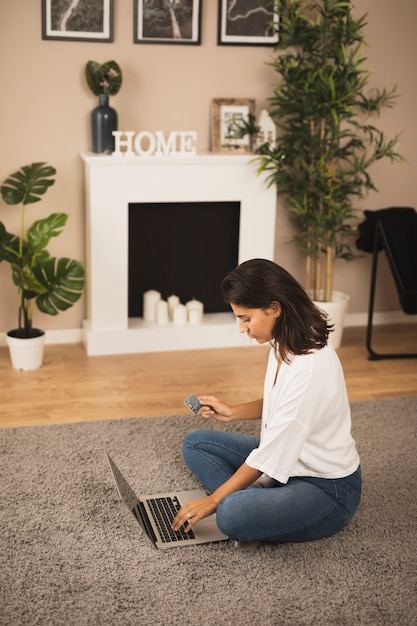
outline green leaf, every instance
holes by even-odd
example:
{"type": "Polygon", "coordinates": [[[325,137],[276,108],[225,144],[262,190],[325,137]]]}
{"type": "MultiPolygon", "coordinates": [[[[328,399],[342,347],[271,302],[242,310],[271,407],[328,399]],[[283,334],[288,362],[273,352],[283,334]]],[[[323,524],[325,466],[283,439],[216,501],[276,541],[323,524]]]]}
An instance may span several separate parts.
{"type": "Polygon", "coordinates": [[[36,304],[40,311],[50,315],[57,315],[60,311],[64,311],[71,307],[81,297],[84,286],[85,278],[83,265],[81,262],[67,258],[58,259],[50,257],[45,264],[33,266],[33,273],[37,280],[43,287],[45,291],[36,298],[36,304]]]}
{"type": "Polygon", "coordinates": [[[11,263],[15,262],[18,255],[19,243],[19,239],[14,234],[8,233],[3,223],[0,221],[0,262],[4,260],[5,261],[11,263]]]}
{"type": "Polygon", "coordinates": [[[41,293],[44,293],[45,289],[42,285],[34,276],[31,271],[29,271],[21,267],[17,264],[12,264],[12,275],[14,284],[18,287],[23,291],[23,297],[27,299],[32,298],[41,293]]]}
{"type": "Polygon", "coordinates": [[[94,61],[88,61],[87,65],[86,63],[85,75],[88,86],[94,95],[98,95],[102,92],[98,88],[96,81],[96,76],[99,70],[100,64],[94,61]]]}
{"type": "Polygon", "coordinates": [[[54,213],[47,217],[47,218],[35,221],[27,231],[27,243],[33,254],[37,254],[47,246],[51,238],[60,235],[68,219],[68,215],[64,213],[54,213]]]}
{"type": "Polygon", "coordinates": [[[40,196],[44,195],[50,186],[54,184],[55,180],[50,178],[56,174],[56,169],[43,162],[38,162],[23,167],[14,173],[6,179],[0,189],[1,194],[5,202],[10,205],[16,205],[21,203],[24,205],[37,202],[41,199],[40,196]]]}

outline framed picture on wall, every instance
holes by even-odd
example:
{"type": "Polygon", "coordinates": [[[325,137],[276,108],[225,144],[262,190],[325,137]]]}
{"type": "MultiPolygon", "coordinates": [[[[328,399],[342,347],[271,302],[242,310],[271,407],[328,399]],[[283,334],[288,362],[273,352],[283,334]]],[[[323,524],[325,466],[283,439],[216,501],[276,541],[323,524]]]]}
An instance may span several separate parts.
{"type": "Polygon", "coordinates": [[[278,14],[272,10],[271,4],[271,0],[218,0],[218,45],[265,46],[274,46],[278,41],[277,27],[278,25],[278,14]]]}
{"type": "Polygon", "coordinates": [[[201,45],[201,26],[202,0],[178,0],[174,2],[149,2],[149,0],[134,0],[134,43],[192,45],[201,45]]]}
{"type": "Polygon", "coordinates": [[[213,99],[211,105],[211,147],[213,152],[220,153],[250,153],[252,150],[252,139],[248,134],[241,138],[238,126],[243,119],[248,119],[250,113],[254,116],[255,106],[255,100],[251,99],[213,99]]]}
{"type": "Polygon", "coordinates": [[[81,0],[77,2],[69,0],[42,0],[42,39],[49,40],[86,41],[113,42],[113,0],[81,0]]]}

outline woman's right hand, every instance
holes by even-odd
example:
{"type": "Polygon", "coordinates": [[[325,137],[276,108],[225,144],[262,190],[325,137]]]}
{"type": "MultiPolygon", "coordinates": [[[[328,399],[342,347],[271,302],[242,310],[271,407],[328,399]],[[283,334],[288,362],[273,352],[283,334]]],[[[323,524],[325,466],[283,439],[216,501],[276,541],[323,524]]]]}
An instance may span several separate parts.
{"type": "Polygon", "coordinates": [[[212,396],[199,396],[198,399],[202,406],[198,414],[205,418],[213,418],[223,422],[229,422],[234,420],[232,407],[212,396]]]}

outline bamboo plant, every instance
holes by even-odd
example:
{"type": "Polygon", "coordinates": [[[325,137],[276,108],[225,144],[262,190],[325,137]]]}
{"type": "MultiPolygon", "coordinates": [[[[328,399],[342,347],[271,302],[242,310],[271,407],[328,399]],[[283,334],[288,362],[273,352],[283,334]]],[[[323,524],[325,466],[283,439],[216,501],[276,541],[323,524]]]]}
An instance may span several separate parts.
{"type": "Polygon", "coordinates": [[[276,0],[274,6],[279,16],[279,41],[276,47],[277,55],[269,64],[280,77],[270,101],[270,114],[278,127],[278,139],[274,145],[264,144],[257,149],[260,158],[259,172],[266,171],[268,184],[276,184],[278,194],[283,194],[298,231],[295,239],[306,258],[306,289],[315,300],[332,300],[334,259],[341,258],[351,261],[357,254],[351,242],[355,230],[356,202],[370,191],[377,191],[369,171],[372,164],[381,159],[402,160],[397,150],[398,138],[388,139],[371,121],[385,107],[393,107],[397,89],[368,89],[371,71],[365,66],[364,56],[366,15],[355,19],[352,15],[352,3],[335,0],[276,0]]]}

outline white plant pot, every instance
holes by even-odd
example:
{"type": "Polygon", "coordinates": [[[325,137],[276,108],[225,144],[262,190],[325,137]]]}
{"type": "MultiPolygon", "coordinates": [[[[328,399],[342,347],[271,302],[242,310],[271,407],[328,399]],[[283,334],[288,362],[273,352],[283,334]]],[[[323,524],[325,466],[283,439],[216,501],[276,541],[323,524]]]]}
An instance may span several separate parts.
{"type": "Polygon", "coordinates": [[[9,348],[12,364],[15,369],[24,371],[33,370],[40,368],[42,364],[45,339],[45,334],[43,330],[33,329],[38,331],[39,335],[31,338],[23,338],[15,336],[18,331],[9,331],[6,335],[6,341],[9,348]]]}
{"type": "Polygon", "coordinates": [[[342,292],[336,291],[332,291],[332,302],[324,301],[314,301],[314,304],[319,308],[327,313],[329,317],[329,323],[334,324],[334,329],[329,336],[329,343],[336,349],[340,347],[343,333],[345,316],[350,296],[342,292]]]}

